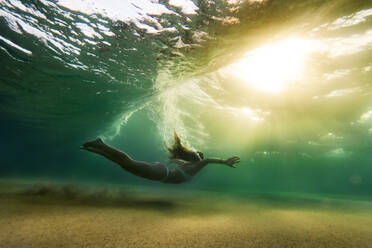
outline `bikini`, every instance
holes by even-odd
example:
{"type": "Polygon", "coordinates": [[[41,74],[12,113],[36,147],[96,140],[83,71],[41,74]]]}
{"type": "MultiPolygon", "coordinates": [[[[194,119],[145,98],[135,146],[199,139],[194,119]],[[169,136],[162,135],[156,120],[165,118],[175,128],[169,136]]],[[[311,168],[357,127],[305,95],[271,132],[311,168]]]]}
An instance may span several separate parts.
{"type": "MultiPolygon", "coordinates": [[[[184,179],[184,183],[185,182],[189,181],[194,177],[192,176],[187,173],[182,169],[181,170],[180,166],[178,166],[174,169],[178,171],[182,174],[182,175],[184,179]]],[[[168,166],[167,166],[163,164],[166,170],[166,175],[162,180],[163,182],[167,180],[170,174],[170,170],[169,170],[168,166]]]]}
{"type": "Polygon", "coordinates": [[[180,171],[184,178],[185,183],[187,181],[189,181],[194,177],[192,176],[179,167],[177,167],[176,170],[180,171]]]}
{"type": "Polygon", "coordinates": [[[165,164],[161,164],[165,167],[166,171],[166,176],[160,181],[165,181],[168,177],[170,172],[169,171],[168,165],[167,167],[165,164]]]}

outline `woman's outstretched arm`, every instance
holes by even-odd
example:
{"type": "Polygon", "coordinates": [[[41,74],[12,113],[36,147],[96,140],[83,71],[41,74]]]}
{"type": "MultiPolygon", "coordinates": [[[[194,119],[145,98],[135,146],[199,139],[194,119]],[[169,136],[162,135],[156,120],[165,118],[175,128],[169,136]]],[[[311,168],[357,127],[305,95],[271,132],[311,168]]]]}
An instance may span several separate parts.
{"type": "Polygon", "coordinates": [[[224,160],[225,159],[213,158],[207,158],[207,163],[222,164],[235,168],[236,168],[235,164],[240,162],[240,158],[238,156],[234,156],[224,160]]]}
{"type": "Polygon", "coordinates": [[[223,164],[229,166],[233,168],[236,168],[235,164],[240,162],[240,158],[238,156],[234,156],[225,160],[224,159],[214,158],[210,158],[204,159],[200,161],[191,163],[186,163],[188,164],[183,165],[183,170],[189,174],[193,176],[196,174],[207,165],[212,163],[217,164],[223,164]]]}

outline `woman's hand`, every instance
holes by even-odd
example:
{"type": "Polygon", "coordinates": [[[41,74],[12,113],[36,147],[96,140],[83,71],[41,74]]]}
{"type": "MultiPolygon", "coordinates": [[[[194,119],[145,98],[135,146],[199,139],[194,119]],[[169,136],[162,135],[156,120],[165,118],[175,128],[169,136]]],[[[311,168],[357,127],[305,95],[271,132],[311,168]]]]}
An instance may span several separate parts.
{"type": "Polygon", "coordinates": [[[224,164],[233,168],[236,168],[235,164],[240,162],[240,158],[238,156],[234,156],[230,158],[228,158],[228,159],[224,161],[224,164]]]}

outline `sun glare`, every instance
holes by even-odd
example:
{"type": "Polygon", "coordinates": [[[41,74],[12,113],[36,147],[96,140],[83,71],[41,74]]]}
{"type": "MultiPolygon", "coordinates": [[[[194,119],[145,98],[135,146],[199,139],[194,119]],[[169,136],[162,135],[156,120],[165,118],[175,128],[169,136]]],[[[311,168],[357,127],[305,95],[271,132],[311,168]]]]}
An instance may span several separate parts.
{"type": "Polygon", "coordinates": [[[313,49],[313,43],[309,40],[294,38],[288,38],[274,43],[263,46],[245,54],[243,58],[229,67],[234,76],[245,82],[250,86],[259,90],[272,93],[278,93],[282,91],[291,84],[295,83],[300,80],[305,68],[306,57],[313,49]]]}

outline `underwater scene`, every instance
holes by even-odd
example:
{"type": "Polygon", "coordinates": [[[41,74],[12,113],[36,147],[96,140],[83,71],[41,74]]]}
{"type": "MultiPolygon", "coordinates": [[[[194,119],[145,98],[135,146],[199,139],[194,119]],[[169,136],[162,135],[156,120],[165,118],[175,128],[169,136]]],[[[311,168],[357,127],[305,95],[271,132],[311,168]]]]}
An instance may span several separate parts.
{"type": "Polygon", "coordinates": [[[372,247],[372,1],[362,0],[0,0],[0,248],[57,247],[142,247],[230,247],[237,248],[260,247],[352,247],[365,248],[372,247]]]}

